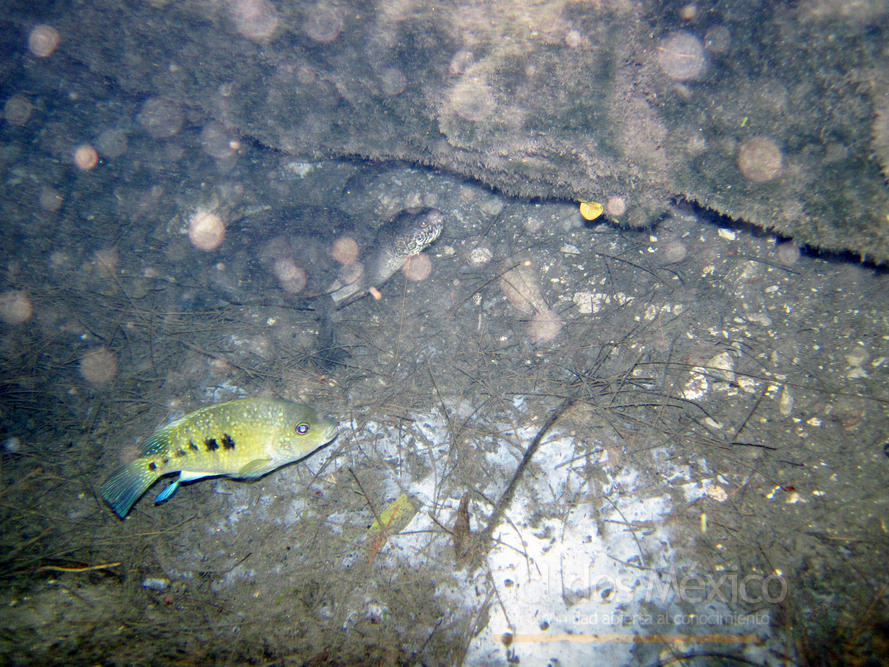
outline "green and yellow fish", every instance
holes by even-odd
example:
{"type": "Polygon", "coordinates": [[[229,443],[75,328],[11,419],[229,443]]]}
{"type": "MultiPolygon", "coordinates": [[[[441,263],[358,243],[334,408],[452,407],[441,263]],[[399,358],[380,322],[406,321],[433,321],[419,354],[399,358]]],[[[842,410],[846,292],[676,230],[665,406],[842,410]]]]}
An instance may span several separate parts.
{"type": "Polygon", "coordinates": [[[304,404],[283,400],[257,398],[232,401],[204,408],[183,417],[156,431],[143,444],[139,458],[111,475],[101,488],[101,495],[119,517],[124,518],[132,506],[159,477],[178,471],[179,477],[156,497],[156,503],[166,500],[174,493],[179,483],[211,476],[225,475],[238,478],[257,478],[281,466],[307,457],[333,440],[338,432],[336,423],[320,416],[315,410],[304,404]]]}

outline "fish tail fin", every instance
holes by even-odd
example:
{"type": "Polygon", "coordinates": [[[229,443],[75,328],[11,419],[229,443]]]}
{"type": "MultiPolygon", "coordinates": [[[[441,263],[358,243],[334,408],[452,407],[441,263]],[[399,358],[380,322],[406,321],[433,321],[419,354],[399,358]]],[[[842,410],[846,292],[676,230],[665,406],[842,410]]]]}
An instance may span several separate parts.
{"type": "Polygon", "coordinates": [[[329,295],[333,301],[335,306],[335,310],[346,306],[361,298],[367,293],[361,277],[351,283],[345,285],[336,290],[329,293],[329,295]]]}
{"type": "Polygon", "coordinates": [[[132,506],[160,476],[159,472],[150,468],[150,461],[144,458],[140,458],[113,473],[101,487],[101,494],[103,498],[120,518],[124,518],[132,506]]]}

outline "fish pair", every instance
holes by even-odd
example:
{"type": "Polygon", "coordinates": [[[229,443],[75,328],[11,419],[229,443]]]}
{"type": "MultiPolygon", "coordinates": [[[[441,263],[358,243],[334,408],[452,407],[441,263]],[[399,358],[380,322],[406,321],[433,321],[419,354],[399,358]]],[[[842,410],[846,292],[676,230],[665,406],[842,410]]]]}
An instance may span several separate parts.
{"type": "Polygon", "coordinates": [[[336,439],[337,423],[319,415],[315,410],[304,404],[282,400],[257,398],[232,401],[203,408],[157,430],[143,444],[139,458],[113,473],[101,487],[101,495],[119,517],[124,518],[135,503],[157,479],[169,473],[179,472],[178,478],[158,495],[155,502],[161,502],[172,496],[180,483],[218,475],[247,479],[257,478],[285,465],[305,458],[336,439]]]}

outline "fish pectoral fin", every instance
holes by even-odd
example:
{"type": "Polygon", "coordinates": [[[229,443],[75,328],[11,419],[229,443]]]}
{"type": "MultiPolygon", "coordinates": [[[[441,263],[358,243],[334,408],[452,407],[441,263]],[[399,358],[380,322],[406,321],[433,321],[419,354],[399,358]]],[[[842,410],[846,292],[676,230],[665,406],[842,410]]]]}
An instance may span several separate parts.
{"type": "Polygon", "coordinates": [[[271,457],[265,457],[267,458],[256,459],[245,464],[234,476],[248,478],[261,476],[270,471],[274,468],[271,457]]]}

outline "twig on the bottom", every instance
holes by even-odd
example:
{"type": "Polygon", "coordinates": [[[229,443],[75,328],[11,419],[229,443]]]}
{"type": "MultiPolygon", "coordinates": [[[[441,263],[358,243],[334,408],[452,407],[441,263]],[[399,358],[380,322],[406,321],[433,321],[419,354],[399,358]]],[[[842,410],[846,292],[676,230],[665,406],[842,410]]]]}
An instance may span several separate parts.
{"type": "Polygon", "coordinates": [[[548,432],[563,415],[577,402],[577,398],[571,397],[565,399],[551,414],[547,421],[541,427],[530,445],[525,452],[509,484],[496,504],[485,529],[481,531],[463,552],[462,558],[474,557],[484,553],[483,546],[489,543],[507,508],[512,501],[519,482],[525,470],[548,432]]]}

